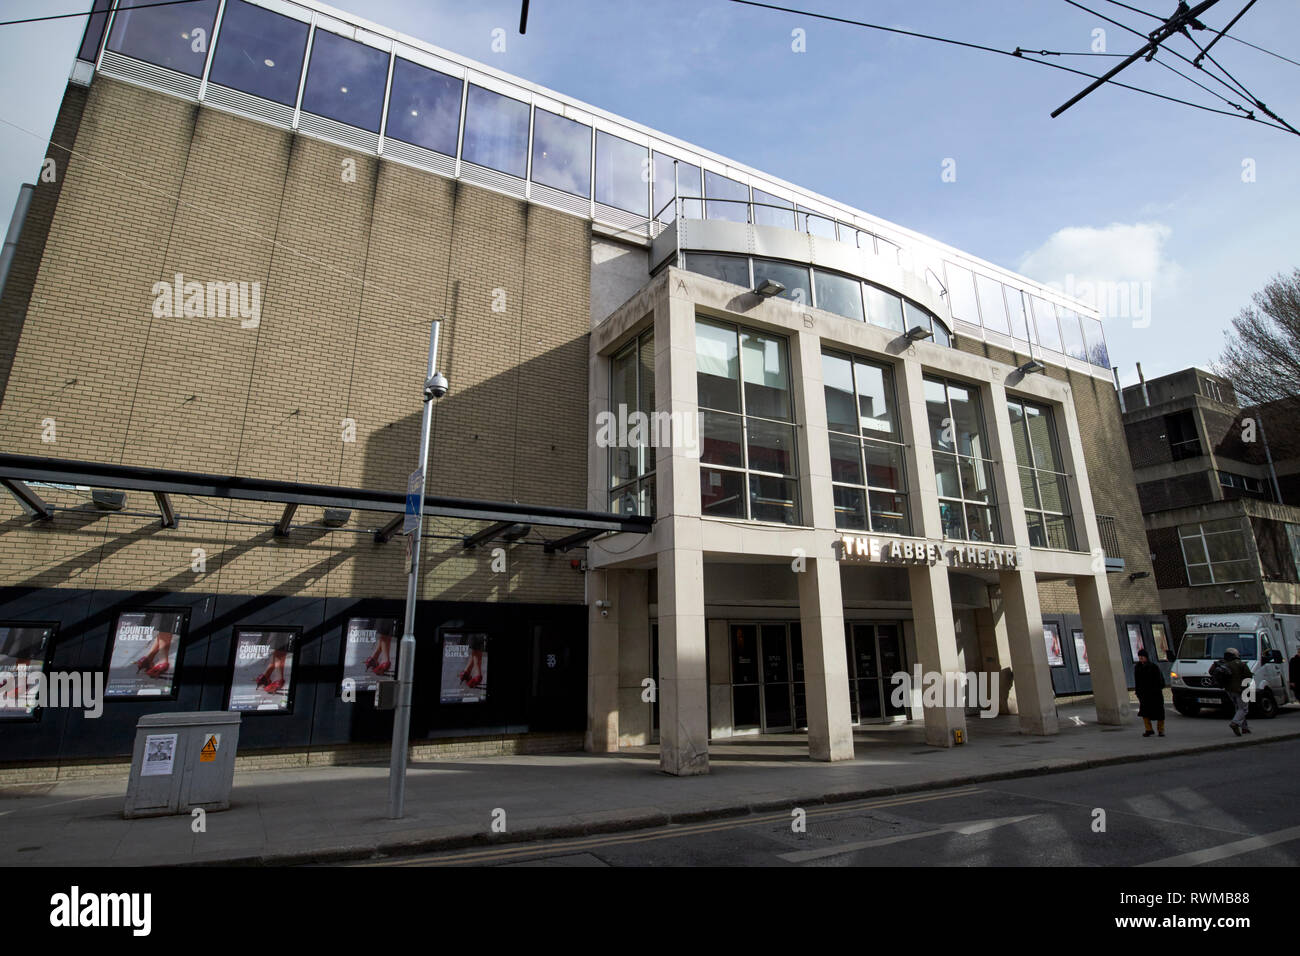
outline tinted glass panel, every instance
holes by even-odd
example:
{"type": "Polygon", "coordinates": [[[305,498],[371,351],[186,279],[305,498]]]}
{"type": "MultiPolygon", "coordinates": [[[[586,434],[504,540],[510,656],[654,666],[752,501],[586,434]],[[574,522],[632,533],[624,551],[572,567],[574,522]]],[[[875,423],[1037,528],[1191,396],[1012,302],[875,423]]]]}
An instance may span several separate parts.
{"type": "Polygon", "coordinates": [[[709,201],[706,202],[706,218],[741,223],[748,223],[748,211],[749,187],[744,184],[710,171],[705,171],[704,178],[705,195],[709,201]]]}
{"type": "Polygon", "coordinates": [[[791,524],[798,524],[798,506],[796,498],[797,482],[791,479],[756,475],[751,475],[749,479],[750,493],[750,516],[751,520],[791,524]]]}
{"type": "Polygon", "coordinates": [[[456,153],[462,91],[462,80],[399,58],[395,59],[385,136],[451,156],[456,153]]]}
{"type": "Polygon", "coordinates": [[[864,320],[861,284],[858,280],[830,273],[814,270],[814,276],[817,308],[860,321],[864,320]]]}
{"type": "Polygon", "coordinates": [[[858,428],[852,369],[852,364],[848,358],[823,353],[822,360],[824,387],[828,428],[856,435],[858,428]]]}
{"type": "Polygon", "coordinates": [[[870,284],[864,284],[868,321],[880,327],[903,332],[903,317],[902,300],[897,296],[870,284]]]}
{"type": "Polygon", "coordinates": [[[526,174],[529,113],[529,105],[471,84],[468,90],[462,158],[476,164],[522,178],[526,174]]]}
{"type": "Polygon", "coordinates": [[[765,225],[788,229],[793,229],[795,225],[794,203],[756,188],[753,191],[753,199],[756,204],[770,204],[766,205],[754,205],[753,220],[757,225],[765,225]],[[772,206],[778,206],[784,208],[769,208],[772,206]]]}
{"type": "Polygon", "coordinates": [[[743,451],[743,431],[742,420],[739,416],[721,412],[701,411],[701,462],[738,468],[744,466],[743,451]]]}
{"type": "Polygon", "coordinates": [[[1010,323],[1011,335],[1026,342],[1030,339],[1028,320],[1025,309],[1024,296],[1020,290],[1004,287],[1007,310],[1010,323]]]}
{"type": "Polygon", "coordinates": [[[946,267],[950,305],[953,318],[976,325],[980,324],[972,275],[967,269],[947,262],[946,267]]]}
{"type": "Polygon", "coordinates": [[[769,260],[754,258],[754,278],[755,286],[761,285],[764,279],[770,278],[780,283],[785,287],[780,297],[804,304],[811,304],[812,300],[809,285],[809,270],[805,267],[769,260]]]}
{"type": "Polygon", "coordinates": [[[1088,361],[1103,368],[1110,368],[1109,359],[1101,322],[1097,319],[1084,316],[1082,320],[1083,330],[1088,361]]]}
{"type": "Polygon", "coordinates": [[[833,481],[852,484],[864,485],[861,457],[861,443],[855,439],[832,435],[830,437],[831,475],[833,481]]]}
{"type": "Polygon", "coordinates": [[[939,319],[934,319],[932,325],[934,336],[933,341],[945,347],[951,347],[951,337],[948,329],[939,319]]]}
{"type": "Polygon", "coordinates": [[[1043,348],[1058,352],[1062,352],[1062,345],[1056,319],[1055,307],[1051,303],[1037,297],[1031,297],[1033,311],[1039,342],[1043,348]]]}
{"type": "Polygon", "coordinates": [[[751,470],[786,475],[792,474],[794,458],[794,427],[751,417],[747,420],[746,431],[748,466],[751,470]]]}
{"type": "Polygon", "coordinates": [[[748,415],[784,420],[791,419],[789,388],[785,343],[782,339],[742,329],[741,336],[741,360],[745,394],[745,410],[748,415]]]}
{"type": "Polygon", "coordinates": [[[743,472],[729,471],[702,466],[700,470],[701,492],[701,507],[703,515],[723,517],[745,518],[744,477],[743,472]]]}
{"type": "Polygon", "coordinates": [[[105,28],[107,24],[107,12],[111,4],[111,0],[95,0],[93,10],[97,11],[89,17],[78,54],[79,59],[93,62],[97,59],[105,28]]]}
{"type": "Polygon", "coordinates": [[[859,417],[858,422],[862,436],[892,438],[895,434],[894,421],[892,374],[888,369],[858,360],[855,365],[859,417]]]}
{"type": "Polygon", "coordinates": [[[685,257],[685,268],[690,271],[709,276],[749,289],[749,267],[747,258],[735,256],[687,253],[685,257]]]}
{"type": "Polygon", "coordinates": [[[865,516],[865,492],[860,488],[833,486],[834,503],[837,528],[865,530],[867,526],[865,516]]]}
{"type": "Polygon", "coordinates": [[[1079,317],[1074,311],[1062,308],[1059,312],[1060,325],[1066,354],[1076,359],[1087,360],[1087,352],[1085,348],[1079,317]]]}
{"type": "Polygon", "coordinates": [[[591,164],[591,128],[559,115],[538,109],[534,118],[533,147],[531,181],[583,197],[589,197],[591,164]]]}
{"type": "Polygon", "coordinates": [[[696,343],[698,402],[701,407],[740,412],[739,383],[739,366],[737,338],[734,330],[697,320],[696,327],[696,343]]]}
{"type": "MultiPolygon", "coordinates": [[[[652,212],[664,222],[671,222],[675,214],[671,202],[674,197],[674,170],[676,170],[676,183],[682,197],[701,197],[701,171],[699,167],[656,152],[653,159],[654,191],[652,212]]],[[[682,203],[682,213],[687,218],[701,218],[703,214],[702,202],[691,201],[682,203]]]]}
{"type": "Polygon", "coordinates": [[[307,24],[238,0],[231,0],[226,6],[209,76],[211,82],[265,98],[290,107],[296,103],[308,32],[307,24]]]}
{"type": "Polygon", "coordinates": [[[370,46],[318,29],[314,35],[311,57],[303,93],[302,110],[377,133],[379,128],[390,55],[370,46]]]}
{"type": "Polygon", "coordinates": [[[1010,327],[1003,297],[1001,283],[982,275],[977,275],[976,282],[980,308],[985,328],[1005,334],[1010,334],[1010,327]]]}
{"type": "Polygon", "coordinates": [[[648,214],[647,168],[649,157],[646,148],[599,130],[596,134],[596,200],[601,203],[643,216],[648,214]]]}
{"type": "Polygon", "coordinates": [[[108,49],[195,77],[201,76],[207,55],[217,8],[217,0],[201,0],[197,2],[140,9],[134,7],[156,4],[159,0],[123,0],[119,3],[108,44],[108,49]]]}

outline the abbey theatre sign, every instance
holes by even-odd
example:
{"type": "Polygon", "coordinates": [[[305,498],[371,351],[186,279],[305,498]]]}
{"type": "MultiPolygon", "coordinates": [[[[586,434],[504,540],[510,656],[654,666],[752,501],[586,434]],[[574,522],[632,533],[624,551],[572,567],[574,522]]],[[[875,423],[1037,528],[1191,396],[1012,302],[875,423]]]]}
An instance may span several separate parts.
{"type": "Polygon", "coordinates": [[[994,570],[1013,569],[1020,566],[1019,555],[1015,549],[988,545],[930,541],[923,539],[895,538],[882,538],[854,535],[842,535],[836,548],[840,562],[906,565],[929,565],[944,564],[951,567],[980,568],[994,570]]]}

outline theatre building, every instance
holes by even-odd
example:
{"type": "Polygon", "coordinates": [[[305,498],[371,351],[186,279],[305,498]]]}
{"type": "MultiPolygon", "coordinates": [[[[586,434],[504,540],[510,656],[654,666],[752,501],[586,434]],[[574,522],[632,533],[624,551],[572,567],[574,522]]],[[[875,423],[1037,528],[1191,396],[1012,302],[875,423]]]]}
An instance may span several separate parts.
{"type": "Polygon", "coordinates": [[[1093,693],[1100,722],[1126,717],[1131,633],[1164,627],[1100,320],[1088,307],[969,254],[639,124],[314,2],[207,0],[165,7],[99,0],[75,60],[42,171],[14,211],[0,301],[0,478],[8,492],[0,525],[0,668],[104,674],[108,695],[101,718],[12,695],[1,704],[0,766],[29,772],[124,758],[140,715],[167,710],[241,710],[240,756],[272,764],[372,757],[389,739],[392,715],[371,705],[377,683],[394,675],[410,543],[400,532],[408,477],[416,466],[430,322],[440,319],[439,364],[451,388],[434,406],[421,565],[412,738],[418,756],[658,745],[666,772],[706,772],[711,738],[805,730],[812,758],[849,758],[857,725],[916,720],[933,746],[951,746],[980,731],[979,712],[1013,713],[1026,734],[1054,734],[1058,695],[1093,693]],[[969,676],[995,700],[934,696],[890,681],[895,673],[969,676]]]}

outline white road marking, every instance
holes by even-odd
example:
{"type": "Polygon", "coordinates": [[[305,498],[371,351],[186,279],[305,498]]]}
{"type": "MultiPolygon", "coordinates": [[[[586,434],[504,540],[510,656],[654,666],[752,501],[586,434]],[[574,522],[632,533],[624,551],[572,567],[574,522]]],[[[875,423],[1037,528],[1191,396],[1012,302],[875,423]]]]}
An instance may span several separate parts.
{"type": "Polygon", "coordinates": [[[892,844],[948,833],[971,835],[1032,819],[1040,814],[1032,814],[1020,816],[950,823],[934,829],[818,849],[779,854],[779,858],[788,862],[799,863],[892,844]]]}
{"type": "Polygon", "coordinates": [[[1300,839],[1300,826],[1297,826],[1249,838],[1142,864],[1147,867],[1195,866],[1220,860],[1300,839]]]}

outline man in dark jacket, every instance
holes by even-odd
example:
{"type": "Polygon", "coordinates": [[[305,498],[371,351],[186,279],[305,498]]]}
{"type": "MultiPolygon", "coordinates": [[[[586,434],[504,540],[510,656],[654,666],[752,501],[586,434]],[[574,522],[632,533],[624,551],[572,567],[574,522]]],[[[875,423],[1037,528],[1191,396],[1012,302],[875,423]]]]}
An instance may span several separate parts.
{"type": "Polygon", "coordinates": [[[1144,649],[1138,651],[1138,659],[1134,667],[1134,684],[1139,703],[1139,715],[1144,721],[1144,737],[1153,736],[1152,720],[1157,722],[1159,736],[1165,736],[1164,729],[1165,718],[1163,693],[1165,685],[1163,674],[1159,666],[1149,660],[1148,652],[1144,649]]]}
{"type": "Polygon", "coordinates": [[[1234,707],[1234,716],[1229,725],[1234,734],[1240,736],[1244,733],[1251,734],[1247,718],[1249,703],[1242,693],[1247,685],[1253,682],[1253,676],[1249,666],[1240,660],[1237,649],[1229,648],[1224,651],[1224,660],[1229,672],[1228,682],[1226,688],[1234,707]]]}
{"type": "Polygon", "coordinates": [[[1300,645],[1298,645],[1296,653],[1289,661],[1289,682],[1291,689],[1291,696],[1294,701],[1300,699],[1300,645]]]}

